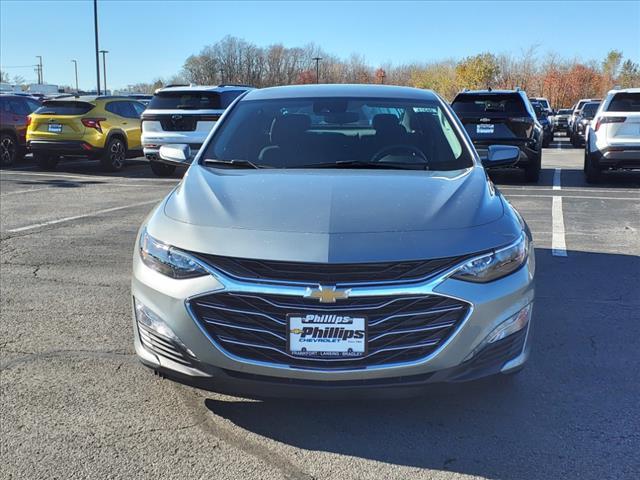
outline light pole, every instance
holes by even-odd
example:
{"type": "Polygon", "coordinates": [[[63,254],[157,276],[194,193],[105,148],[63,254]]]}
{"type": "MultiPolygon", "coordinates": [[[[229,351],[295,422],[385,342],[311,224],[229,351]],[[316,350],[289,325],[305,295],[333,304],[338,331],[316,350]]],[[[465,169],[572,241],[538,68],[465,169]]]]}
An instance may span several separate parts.
{"type": "Polygon", "coordinates": [[[316,82],[318,85],[319,81],[319,61],[323,59],[320,57],[313,57],[313,59],[316,63],[316,82]]]}
{"type": "Polygon", "coordinates": [[[39,59],[39,62],[37,66],[38,68],[38,84],[42,84],[44,80],[43,79],[43,73],[42,56],[37,56],[35,57],[39,59]]]}
{"type": "Polygon", "coordinates": [[[76,93],[80,92],[79,91],[78,82],[78,75],[77,64],[77,60],[72,60],[70,61],[74,63],[75,71],[75,75],[76,93]]]}
{"type": "Polygon", "coordinates": [[[95,45],[96,72],[97,78],[96,76],[97,84],[97,95],[100,95],[101,91],[100,84],[100,77],[99,54],[98,29],[97,3],[97,0],[94,0],[94,23],[95,45]]]}
{"type": "Polygon", "coordinates": [[[105,96],[107,94],[107,90],[106,71],[106,56],[105,58],[106,53],[110,53],[106,50],[102,50],[98,51],[102,54],[103,64],[103,83],[105,96]]]}

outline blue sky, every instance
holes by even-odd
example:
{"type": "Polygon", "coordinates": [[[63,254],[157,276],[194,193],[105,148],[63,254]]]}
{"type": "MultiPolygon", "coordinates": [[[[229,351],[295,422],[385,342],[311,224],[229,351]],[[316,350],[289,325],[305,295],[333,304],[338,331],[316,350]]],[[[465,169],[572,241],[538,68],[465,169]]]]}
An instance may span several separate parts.
{"type": "MultiPolygon", "coordinates": [[[[100,47],[110,51],[107,57],[107,81],[110,89],[177,73],[187,57],[227,35],[237,36],[262,46],[280,42],[289,47],[314,42],[330,53],[343,57],[358,52],[373,66],[390,61],[395,64],[451,58],[460,58],[485,51],[517,54],[534,44],[540,57],[554,51],[563,57],[599,61],[612,48],[622,50],[625,57],[640,62],[640,1],[558,2],[545,1],[459,2],[343,2],[289,1],[285,2],[141,1],[99,0],[100,47]]],[[[92,0],[56,1],[0,0],[0,67],[12,74],[20,74],[29,81],[36,81],[33,68],[4,68],[34,64],[38,54],[43,56],[45,82],[72,85],[74,81],[72,58],[78,59],[80,88],[95,88],[95,65],[93,31],[92,0]]]]}

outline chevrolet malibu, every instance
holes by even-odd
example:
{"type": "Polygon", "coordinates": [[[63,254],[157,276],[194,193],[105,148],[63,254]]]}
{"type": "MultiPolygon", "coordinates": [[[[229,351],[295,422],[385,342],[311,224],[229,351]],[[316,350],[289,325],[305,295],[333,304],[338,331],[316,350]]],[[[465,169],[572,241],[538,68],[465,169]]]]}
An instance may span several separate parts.
{"type": "MultiPolygon", "coordinates": [[[[132,288],[135,349],[141,361],[162,376],[200,388],[254,396],[285,396],[415,391],[432,382],[457,382],[520,371],[529,354],[535,263],[531,234],[525,222],[489,180],[484,167],[514,164],[520,155],[517,147],[493,145],[481,160],[456,115],[439,96],[426,90],[378,85],[317,85],[268,88],[246,92],[229,107],[208,137],[179,185],[153,210],[140,229],[134,251],[132,288]]],[[[164,145],[159,152],[164,162],[187,163],[191,157],[188,145],[164,145]]]]}

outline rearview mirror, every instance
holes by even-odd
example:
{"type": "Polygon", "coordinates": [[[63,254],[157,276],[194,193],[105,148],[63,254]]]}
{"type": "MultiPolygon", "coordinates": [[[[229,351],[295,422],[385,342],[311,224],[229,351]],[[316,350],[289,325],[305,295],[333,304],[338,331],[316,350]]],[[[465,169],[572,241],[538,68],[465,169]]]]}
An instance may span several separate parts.
{"type": "Polygon", "coordinates": [[[186,144],[170,144],[166,145],[161,145],[159,152],[159,156],[162,161],[168,163],[181,165],[186,164],[190,164],[192,160],[190,147],[186,144]]]}
{"type": "Polygon", "coordinates": [[[520,154],[520,150],[518,147],[505,145],[490,145],[487,151],[486,157],[482,158],[482,163],[484,167],[488,168],[513,165],[519,158],[520,154]]]}

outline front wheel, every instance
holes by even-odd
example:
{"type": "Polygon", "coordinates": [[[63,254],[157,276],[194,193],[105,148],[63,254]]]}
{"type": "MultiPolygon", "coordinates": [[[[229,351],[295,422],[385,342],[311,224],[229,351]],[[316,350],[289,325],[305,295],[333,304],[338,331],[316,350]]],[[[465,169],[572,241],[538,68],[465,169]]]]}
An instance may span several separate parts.
{"type": "Polygon", "coordinates": [[[2,134],[0,137],[0,165],[3,167],[7,167],[13,165],[19,155],[18,151],[19,151],[17,143],[15,139],[12,135],[8,134],[2,134]]]}
{"type": "Polygon", "coordinates": [[[150,166],[152,171],[156,176],[161,177],[167,177],[172,175],[176,171],[176,166],[160,162],[154,161],[150,161],[150,166]]]}
{"type": "Polygon", "coordinates": [[[100,160],[104,170],[111,172],[116,172],[122,170],[124,167],[127,154],[126,146],[123,140],[117,136],[109,140],[100,160]]]}
{"type": "Polygon", "coordinates": [[[40,169],[47,170],[54,170],[57,165],[59,160],[58,156],[50,154],[44,153],[34,153],[34,159],[39,167],[40,169]]]}

